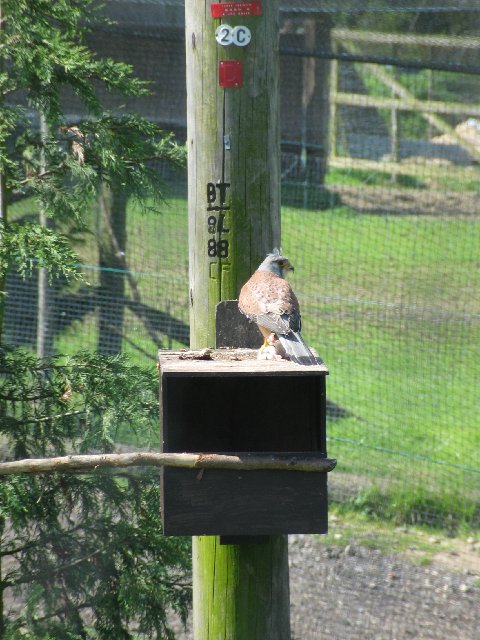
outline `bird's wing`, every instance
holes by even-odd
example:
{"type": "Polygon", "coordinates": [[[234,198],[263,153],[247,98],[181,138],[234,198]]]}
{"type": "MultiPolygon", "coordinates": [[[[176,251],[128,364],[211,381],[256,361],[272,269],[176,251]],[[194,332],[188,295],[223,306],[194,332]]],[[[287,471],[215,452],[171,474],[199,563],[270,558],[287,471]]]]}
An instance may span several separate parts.
{"type": "Polygon", "coordinates": [[[287,281],[269,272],[256,271],[243,287],[239,297],[239,308],[247,317],[261,326],[278,335],[284,335],[300,330],[300,317],[298,300],[287,281]]]}

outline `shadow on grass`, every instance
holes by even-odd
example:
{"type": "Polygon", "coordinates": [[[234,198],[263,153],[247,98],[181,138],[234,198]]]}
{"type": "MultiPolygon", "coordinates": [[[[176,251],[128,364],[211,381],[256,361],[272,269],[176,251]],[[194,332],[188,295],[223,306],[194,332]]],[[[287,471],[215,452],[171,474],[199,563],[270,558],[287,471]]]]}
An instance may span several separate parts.
{"type": "MultiPolygon", "coordinates": [[[[84,321],[86,317],[101,308],[112,318],[112,325],[115,326],[114,319],[126,309],[135,315],[145,326],[145,332],[154,342],[158,348],[164,348],[164,342],[176,341],[186,346],[189,344],[189,325],[169,313],[126,297],[113,299],[107,290],[96,287],[83,287],[73,292],[67,291],[61,286],[66,284],[57,282],[55,287],[50,290],[49,307],[47,353],[52,350],[53,341],[75,323],[84,321]]],[[[37,337],[37,276],[35,271],[31,277],[24,279],[13,271],[8,274],[7,283],[8,297],[5,312],[5,341],[13,345],[35,349],[37,337]]],[[[157,358],[154,353],[151,358],[157,358]]],[[[101,351],[102,345],[98,345],[101,351]]]]}

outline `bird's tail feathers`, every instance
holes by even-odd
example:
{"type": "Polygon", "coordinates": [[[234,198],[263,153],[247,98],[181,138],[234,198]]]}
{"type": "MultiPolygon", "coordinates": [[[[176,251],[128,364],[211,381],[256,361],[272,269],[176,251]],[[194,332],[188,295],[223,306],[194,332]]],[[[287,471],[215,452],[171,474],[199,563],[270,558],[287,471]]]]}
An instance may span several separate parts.
{"type": "Polygon", "coordinates": [[[316,358],[304,341],[300,333],[293,332],[289,334],[278,336],[279,340],[289,359],[294,362],[301,365],[314,365],[321,364],[321,359],[316,358]]]}

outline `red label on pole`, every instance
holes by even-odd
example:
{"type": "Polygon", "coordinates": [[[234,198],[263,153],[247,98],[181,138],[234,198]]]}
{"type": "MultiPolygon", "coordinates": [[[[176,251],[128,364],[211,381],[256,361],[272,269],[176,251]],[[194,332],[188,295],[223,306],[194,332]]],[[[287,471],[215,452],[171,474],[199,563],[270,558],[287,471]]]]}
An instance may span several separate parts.
{"type": "Polygon", "coordinates": [[[243,83],[242,69],[242,65],[241,61],[233,60],[225,60],[219,62],[219,86],[225,88],[232,88],[241,87],[243,83]]]}
{"type": "Polygon", "coordinates": [[[262,5],[261,1],[246,2],[238,1],[231,2],[216,3],[211,3],[211,14],[213,18],[219,18],[227,16],[257,16],[262,14],[262,5]]]}

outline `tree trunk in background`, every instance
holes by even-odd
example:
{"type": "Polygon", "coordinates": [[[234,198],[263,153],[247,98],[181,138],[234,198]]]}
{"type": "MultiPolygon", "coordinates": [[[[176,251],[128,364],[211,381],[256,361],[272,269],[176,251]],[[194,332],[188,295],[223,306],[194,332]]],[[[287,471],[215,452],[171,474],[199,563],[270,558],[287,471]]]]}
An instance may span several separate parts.
{"type": "MultiPolygon", "coordinates": [[[[0,171],[0,222],[6,224],[7,219],[5,185],[4,176],[0,171]]],[[[0,274],[0,342],[1,342],[3,330],[4,307],[5,295],[5,275],[0,274]]],[[[4,601],[3,594],[4,590],[1,586],[2,582],[2,558],[0,555],[0,638],[2,638],[5,630],[4,615],[4,601]]],[[[0,515],[0,536],[3,534],[4,522],[0,515]]],[[[1,3],[0,6],[0,22],[2,17],[1,8],[1,3]]],[[[2,241],[2,235],[0,232],[0,244],[2,241]]]]}
{"type": "Polygon", "coordinates": [[[97,232],[100,270],[99,275],[98,306],[99,321],[97,350],[103,354],[112,355],[121,353],[124,315],[125,279],[126,220],[127,197],[120,186],[103,184],[99,194],[98,219],[98,228],[97,232]]]}
{"type": "MultiPolygon", "coordinates": [[[[5,177],[0,166],[0,224],[6,227],[7,221],[7,205],[6,192],[5,177]]],[[[0,274],[0,340],[1,340],[3,332],[4,311],[5,299],[5,288],[6,274],[0,274]]],[[[3,23],[4,17],[2,1],[0,0],[0,47],[3,43],[3,23]]],[[[4,62],[2,54],[2,49],[0,48],[0,73],[2,73],[4,65],[4,62]]],[[[2,93],[0,93],[0,104],[2,104],[4,98],[2,93]]],[[[2,623],[2,612],[0,609],[0,626],[2,623]]],[[[0,228],[0,243],[3,241],[2,234],[0,228]]]]}
{"type": "MultiPolygon", "coordinates": [[[[5,176],[0,166],[0,224],[4,227],[7,223],[7,206],[6,193],[5,176]]],[[[0,555],[0,639],[5,635],[5,613],[4,602],[3,573],[2,558],[0,555]]],[[[6,274],[0,273],[0,343],[2,342],[5,298],[5,290],[6,274]]],[[[4,67],[4,62],[2,53],[3,39],[4,12],[3,11],[2,0],[0,0],[0,75],[3,71],[4,67]]],[[[4,518],[0,515],[0,538],[3,536],[5,524],[4,518]]],[[[3,241],[2,232],[0,227],[0,245],[3,241]]],[[[2,104],[4,97],[0,91],[0,104],[2,104]]]]}
{"type": "MultiPolygon", "coordinates": [[[[38,271],[37,321],[37,335],[36,339],[37,351],[37,358],[43,358],[52,354],[52,335],[51,318],[52,306],[51,293],[49,289],[48,274],[45,267],[39,266],[38,271]]],[[[40,113],[39,122],[40,133],[43,141],[48,135],[48,127],[44,115],[40,113]]],[[[39,221],[42,226],[49,227],[49,221],[46,215],[44,207],[42,205],[39,216],[39,221]]],[[[46,170],[45,153],[42,150],[41,164],[40,168],[42,172],[46,170]]]]}
{"type": "MultiPolygon", "coordinates": [[[[0,172],[0,223],[4,228],[7,223],[7,211],[6,196],[5,179],[4,175],[0,172]]],[[[0,341],[3,334],[3,328],[5,304],[5,296],[6,274],[0,274],[0,341]]],[[[2,232],[0,228],[0,243],[3,243],[2,232]]]]}

